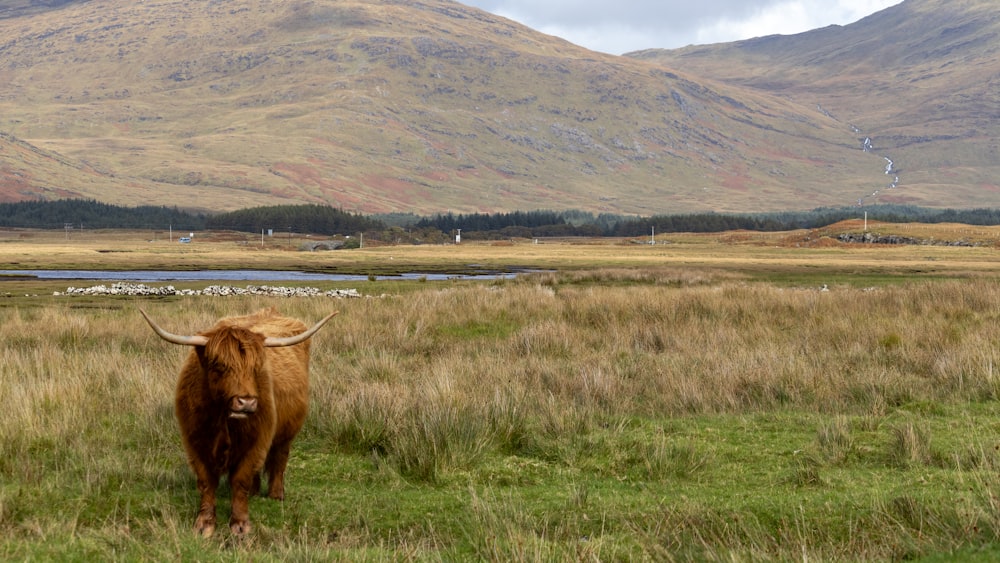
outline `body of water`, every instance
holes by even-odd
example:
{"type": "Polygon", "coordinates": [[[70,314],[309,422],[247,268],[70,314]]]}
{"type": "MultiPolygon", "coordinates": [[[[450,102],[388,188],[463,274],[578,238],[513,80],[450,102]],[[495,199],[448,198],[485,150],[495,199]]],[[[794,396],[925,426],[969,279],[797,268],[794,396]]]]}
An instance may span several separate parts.
{"type": "MultiPolygon", "coordinates": [[[[124,271],[87,270],[0,270],[0,276],[32,277],[43,280],[131,281],[136,282],[209,281],[246,281],[269,282],[292,281],[365,281],[369,279],[367,275],[331,274],[291,271],[251,270],[211,270],[177,271],[144,270],[124,271]]],[[[393,276],[377,276],[377,280],[414,280],[424,278],[430,281],[451,279],[474,280],[508,279],[515,277],[516,273],[452,274],[426,273],[407,273],[393,276]]]]}

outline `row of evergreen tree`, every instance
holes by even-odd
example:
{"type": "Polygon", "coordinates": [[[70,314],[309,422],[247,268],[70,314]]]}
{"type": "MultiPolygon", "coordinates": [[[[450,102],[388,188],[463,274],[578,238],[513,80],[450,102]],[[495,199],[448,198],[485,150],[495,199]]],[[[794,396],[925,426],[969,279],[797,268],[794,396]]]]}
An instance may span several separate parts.
{"type": "Polygon", "coordinates": [[[978,225],[1000,225],[1000,209],[941,210],[907,206],[884,205],[867,207],[823,208],[810,211],[751,214],[701,213],[640,217],[605,214],[596,215],[581,211],[537,211],[488,214],[438,214],[432,217],[401,214],[365,216],[322,205],[289,205],[258,207],[211,215],[199,214],[162,206],[123,207],[86,199],[0,203],[0,227],[53,229],[70,228],[132,229],[231,230],[256,233],[264,230],[304,232],[327,235],[391,232],[406,230],[427,237],[427,233],[436,231],[450,237],[460,230],[464,239],[494,239],[520,237],[593,236],[639,237],[655,233],[688,232],[717,232],[733,230],[776,231],[822,227],[842,220],[859,218],[864,212],[873,221],[930,223],[951,222],[978,225]]]}
{"type": "Polygon", "coordinates": [[[128,207],[102,203],[92,200],[70,200],[30,201],[11,203],[0,203],[0,227],[15,228],[60,229],[66,228],[99,229],[117,229],[174,228],[180,230],[200,231],[206,229],[206,216],[163,206],[150,206],[128,207]]]}
{"type": "Polygon", "coordinates": [[[447,233],[462,229],[463,237],[474,238],[546,237],[555,236],[601,236],[638,237],[658,233],[695,232],[705,233],[738,230],[769,232],[822,227],[844,220],[860,218],[864,213],[872,220],[898,223],[909,222],[937,223],[950,222],[978,225],[1000,225],[1000,209],[941,210],[909,206],[881,205],[866,207],[819,208],[809,211],[748,214],[697,213],[640,217],[619,216],[607,214],[595,215],[580,211],[552,212],[548,211],[461,215],[447,214],[421,219],[417,224],[423,227],[435,228],[447,233]]]}
{"type": "Polygon", "coordinates": [[[214,215],[207,218],[205,223],[206,229],[221,230],[231,230],[247,232],[259,232],[266,230],[304,232],[325,235],[352,234],[361,232],[385,230],[386,226],[382,221],[358,214],[347,213],[340,209],[318,205],[282,205],[278,206],[255,207],[214,215]]]}

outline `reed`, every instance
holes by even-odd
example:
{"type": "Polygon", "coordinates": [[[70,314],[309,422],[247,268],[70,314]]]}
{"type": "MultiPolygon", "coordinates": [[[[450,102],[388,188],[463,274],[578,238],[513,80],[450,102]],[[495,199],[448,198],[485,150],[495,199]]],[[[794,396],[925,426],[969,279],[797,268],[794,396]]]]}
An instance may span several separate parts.
{"type": "Polygon", "coordinates": [[[995,550],[1000,538],[995,509],[997,392],[1000,286],[988,279],[905,284],[870,290],[844,288],[826,292],[694,277],[668,283],[615,272],[527,277],[488,285],[427,283],[403,296],[340,301],[249,297],[143,301],[122,299],[78,309],[71,298],[41,306],[0,308],[0,405],[0,557],[9,558],[392,559],[862,559],[918,556],[967,548],[995,550]],[[222,317],[272,305],[308,323],[337,308],[341,314],[313,339],[311,413],[289,465],[289,499],[283,504],[255,498],[255,537],[235,546],[226,535],[205,542],[189,532],[195,493],[172,415],[173,384],[185,350],[161,342],[136,312],[140,304],[172,332],[196,332],[222,317]],[[929,479],[919,494],[909,492],[919,479],[929,479]]]}

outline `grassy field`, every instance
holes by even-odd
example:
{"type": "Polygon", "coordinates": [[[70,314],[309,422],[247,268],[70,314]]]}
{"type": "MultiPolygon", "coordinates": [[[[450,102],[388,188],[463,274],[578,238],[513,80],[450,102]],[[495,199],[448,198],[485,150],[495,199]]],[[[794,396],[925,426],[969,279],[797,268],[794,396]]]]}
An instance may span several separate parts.
{"type": "MultiPolygon", "coordinates": [[[[494,282],[363,282],[353,286],[370,297],[348,300],[259,298],[76,298],[51,296],[62,285],[28,280],[0,282],[0,405],[0,558],[7,560],[788,560],[995,559],[1000,553],[1000,285],[997,248],[908,247],[880,248],[805,244],[802,233],[666,237],[655,247],[624,242],[387,247],[319,254],[280,249],[246,250],[229,241],[169,245],[125,238],[59,241],[56,233],[0,239],[0,267],[40,267],[44,264],[119,267],[275,267],[364,272],[372,268],[523,267],[550,270],[494,282]],[[197,496],[172,414],[173,384],[185,350],[156,338],[136,311],[140,305],[174,333],[196,332],[220,317],[273,305],[309,324],[334,309],[341,313],[314,338],[310,419],[292,451],[285,502],[251,499],[252,536],[236,542],[224,527],[207,541],[193,535],[197,496]]],[[[228,489],[221,490],[220,520],[228,519],[228,489]]]]}
{"type": "Polygon", "coordinates": [[[393,246],[370,240],[362,250],[302,253],[302,245],[319,239],[296,233],[264,238],[251,234],[227,232],[198,233],[192,244],[177,244],[179,234],[153,230],[131,231],[79,230],[67,232],[12,229],[0,230],[0,269],[238,269],[243,268],[288,269],[359,274],[395,274],[414,271],[453,272],[498,269],[545,269],[576,270],[603,267],[644,268],[670,267],[704,269],[730,273],[735,277],[768,281],[829,276],[823,283],[866,283],[875,275],[961,276],[991,274],[999,261],[995,249],[1000,237],[1000,227],[872,223],[868,225],[869,232],[900,235],[918,239],[975,242],[976,247],[881,245],[844,245],[833,240],[837,234],[863,231],[862,221],[846,221],[824,229],[769,233],[745,232],[657,235],[655,245],[646,244],[649,238],[625,239],[616,238],[466,242],[460,245],[393,246]]]}

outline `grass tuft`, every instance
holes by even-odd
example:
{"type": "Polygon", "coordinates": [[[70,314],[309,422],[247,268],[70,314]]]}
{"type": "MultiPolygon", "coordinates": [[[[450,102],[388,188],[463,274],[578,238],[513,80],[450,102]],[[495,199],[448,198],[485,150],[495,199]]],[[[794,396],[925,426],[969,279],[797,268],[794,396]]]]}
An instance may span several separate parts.
{"type": "Polygon", "coordinates": [[[821,425],[817,433],[817,442],[822,455],[829,463],[838,464],[846,461],[854,448],[854,439],[851,432],[851,424],[849,418],[842,416],[837,416],[830,421],[821,425]]]}
{"type": "Polygon", "coordinates": [[[891,463],[900,466],[916,466],[929,464],[932,460],[930,432],[927,427],[908,422],[893,427],[889,444],[888,455],[891,463]]]}

